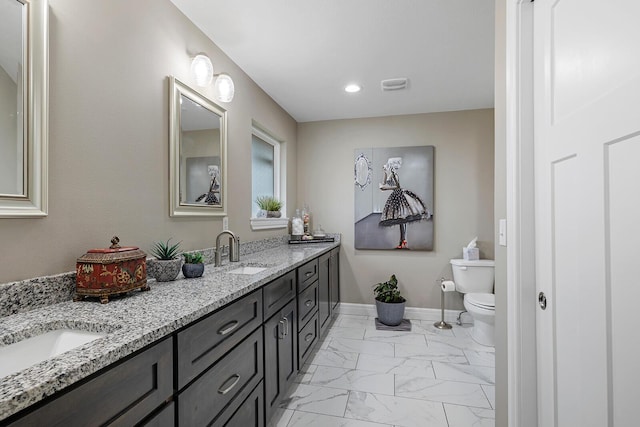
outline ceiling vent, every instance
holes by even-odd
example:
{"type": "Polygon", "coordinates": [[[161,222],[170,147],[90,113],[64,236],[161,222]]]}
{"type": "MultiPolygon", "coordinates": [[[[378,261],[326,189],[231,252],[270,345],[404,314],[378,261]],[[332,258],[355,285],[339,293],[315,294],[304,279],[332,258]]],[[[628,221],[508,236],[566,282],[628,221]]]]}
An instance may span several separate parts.
{"type": "Polygon", "coordinates": [[[408,78],[395,78],[391,79],[381,80],[381,87],[383,91],[394,91],[406,89],[408,84],[408,78]]]}

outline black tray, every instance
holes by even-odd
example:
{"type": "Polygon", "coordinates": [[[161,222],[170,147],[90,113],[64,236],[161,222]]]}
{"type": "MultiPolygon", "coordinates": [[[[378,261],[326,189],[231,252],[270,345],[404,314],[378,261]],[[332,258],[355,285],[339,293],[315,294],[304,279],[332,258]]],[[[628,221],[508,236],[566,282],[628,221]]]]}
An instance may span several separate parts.
{"type": "Polygon", "coordinates": [[[332,237],[315,237],[311,239],[296,239],[298,240],[289,239],[289,244],[295,244],[316,243],[323,243],[334,242],[336,238],[332,237]]]}

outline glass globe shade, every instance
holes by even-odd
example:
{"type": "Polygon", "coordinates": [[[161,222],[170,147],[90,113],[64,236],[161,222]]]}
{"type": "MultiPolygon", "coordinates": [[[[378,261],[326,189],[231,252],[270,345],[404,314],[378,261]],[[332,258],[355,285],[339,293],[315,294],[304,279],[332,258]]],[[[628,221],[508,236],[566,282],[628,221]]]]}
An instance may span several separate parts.
{"type": "Polygon", "coordinates": [[[191,66],[191,73],[193,77],[195,84],[199,86],[204,87],[210,85],[213,78],[213,68],[211,60],[207,56],[203,54],[198,54],[193,60],[191,66]]]}
{"type": "Polygon", "coordinates": [[[234,84],[232,79],[229,75],[225,74],[221,74],[216,78],[215,85],[215,91],[216,99],[222,102],[231,102],[234,96],[234,84]]]}

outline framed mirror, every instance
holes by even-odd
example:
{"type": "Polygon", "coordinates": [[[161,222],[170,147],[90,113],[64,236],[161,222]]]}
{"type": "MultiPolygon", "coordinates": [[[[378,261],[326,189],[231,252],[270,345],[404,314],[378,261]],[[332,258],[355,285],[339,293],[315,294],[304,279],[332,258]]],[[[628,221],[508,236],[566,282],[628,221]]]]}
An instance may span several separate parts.
{"type": "Polygon", "coordinates": [[[47,215],[48,203],[47,197],[48,82],[48,4],[46,0],[0,0],[0,218],[42,217],[47,215]]]}
{"type": "Polygon", "coordinates": [[[192,89],[172,76],[169,77],[170,97],[170,217],[187,216],[226,216],[226,198],[227,180],[226,149],[227,145],[226,110],[192,89]]]}

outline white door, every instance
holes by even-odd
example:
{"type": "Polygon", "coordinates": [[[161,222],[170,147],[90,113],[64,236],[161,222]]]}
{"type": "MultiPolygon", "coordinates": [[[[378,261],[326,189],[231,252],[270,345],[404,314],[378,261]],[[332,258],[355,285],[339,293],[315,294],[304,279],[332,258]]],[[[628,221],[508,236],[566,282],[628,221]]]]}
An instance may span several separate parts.
{"type": "Polygon", "coordinates": [[[539,425],[565,427],[582,426],[639,426],[637,409],[640,383],[640,335],[636,323],[640,317],[640,187],[640,2],[636,0],[536,0],[534,4],[534,74],[536,261],[537,291],[545,293],[547,308],[537,308],[538,387],[539,425]]]}

